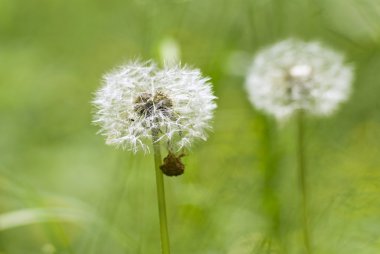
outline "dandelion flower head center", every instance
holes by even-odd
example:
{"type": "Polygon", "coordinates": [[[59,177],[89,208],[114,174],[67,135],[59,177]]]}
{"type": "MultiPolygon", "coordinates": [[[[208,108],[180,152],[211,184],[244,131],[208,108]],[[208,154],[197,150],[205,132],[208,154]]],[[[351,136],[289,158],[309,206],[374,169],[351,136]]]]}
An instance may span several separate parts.
{"type": "Polygon", "coordinates": [[[135,106],[134,107],[135,112],[140,116],[145,117],[150,117],[155,115],[156,114],[161,114],[165,116],[170,116],[171,114],[173,104],[171,99],[161,92],[156,92],[155,94],[144,92],[137,97],[134,102],[135,106]]]}
{"type": "Polygon", "coordinates": [[[282,98],[289,103],[294,103],[295,101],[299,101],[309,93],[308,88],[306,84],[313,78],[312,67],[306,64],[298,64],[294,65],[287,69],[286,73],[284,78],[287,96],[288,97],[282,98]]]}
{"type": "Polygon", "coordinates": [[[312,73],[312,67],[306,64],[297,64],[299,65],[295,65],[289,69],[289,74],[292,79],[301,80],[309,79],[312,73]]]}

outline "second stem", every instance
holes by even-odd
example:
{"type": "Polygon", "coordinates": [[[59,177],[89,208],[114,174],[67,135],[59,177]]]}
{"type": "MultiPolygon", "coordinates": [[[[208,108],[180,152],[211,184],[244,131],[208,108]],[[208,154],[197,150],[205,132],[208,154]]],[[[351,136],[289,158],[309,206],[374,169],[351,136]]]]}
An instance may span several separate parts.
{"type": "Polygon", "coordinates": [[[302,199],[301,198],[302,214],[303,234],[304,242],[306,250],[306,253],[311,254],[311,247],[309,231],[309,227],[308,222],[309,224],[307,209],[307,202],[308,198],[307,194],[306,177],[306,173],[305,148],[305,141],[304,134],[305,130],[304,123],[304,114],[303,110],[299,110],[297,117],[297,138],[298,142],[297,147],[298,171],[299,181],[302,199]]]}

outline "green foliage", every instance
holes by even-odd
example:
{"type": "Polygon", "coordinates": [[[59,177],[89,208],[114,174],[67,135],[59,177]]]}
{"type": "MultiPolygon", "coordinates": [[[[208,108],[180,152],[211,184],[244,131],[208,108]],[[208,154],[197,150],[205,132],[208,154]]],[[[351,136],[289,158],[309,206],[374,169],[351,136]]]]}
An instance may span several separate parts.
{"type": "Polygon", "coordinates": [[[158,253],[160,246],[152,155],[135,155],[106,146],[101,136],[96,135],[97,128],[91,125],[92,109],[90,102],[104,72],[131,58],[158,58],[160,42],[169,37],[179,42],[183,62],[200,68],[212,78],[219,104],[209,141],[198,144],[184,160],[186,167],[185,175],[177,178],[166,178],[169,225],[173,253],[228,254],[269,253],[300,253],[302,246],[298,216],[299,197],[295,166],[295,127],[291,120],[281,126],[253,109],[243,88],[244,77],[231,73],[230,67],[237,52],[250,57],[261,47],[290,36],[306,39],[318,39],[346,53],[348,60],[356,65],[356,79],[351,99],[332,118],[307,120],[308,183],[310,196],[311,233],[316,254],[378,253],[380,249],[380,128],[379,101],[380,85],[380,3],[376,0],[290,0],[238,0],[232,1],[210,0],[62,0],[0,0],[0,253],[113,253],[158,253]]]}

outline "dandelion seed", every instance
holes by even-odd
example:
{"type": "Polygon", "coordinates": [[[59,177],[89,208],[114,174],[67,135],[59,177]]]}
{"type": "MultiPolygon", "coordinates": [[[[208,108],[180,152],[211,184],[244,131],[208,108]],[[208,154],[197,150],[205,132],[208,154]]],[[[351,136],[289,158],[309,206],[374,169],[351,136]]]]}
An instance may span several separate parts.
{"type": "Polygon", "coordinates": [[[289,39],[276,44],[259,52],[256,56],[248,72],[246,83],[246,88],[249,94],[250,100],[253,105],[264,112],[274,115],[278,119],[283,119],[289,117],[299,109],[314,115],[329,115],[335,111],[340,103],[344,102],[349,97],[353,75],[352,67],[344,63],[344,57],[339,53],[324,46],[317,42],[304,42],[293,39],[289,39]]]}
{"type": "Polygon", "coordinates": [[[152,130],[157,132],[157,141],[166,142],[171,150],[178,151],[191,145],[195,139],[207,139],[206,131],[210,128],[210,124],[216,104],[214,102],[215,97],[212,93],[209,78],[202,77],[200,70],[179,66],[159,68],[152,62],[131,62],[105,75],[103,86],[97,91],[93,103],[97,109],[93,122],[101,127],[100,133],[106,137],[106,143],[137,152],[139,149],[149,153],[149,144],[152,139],[152,130]]]}

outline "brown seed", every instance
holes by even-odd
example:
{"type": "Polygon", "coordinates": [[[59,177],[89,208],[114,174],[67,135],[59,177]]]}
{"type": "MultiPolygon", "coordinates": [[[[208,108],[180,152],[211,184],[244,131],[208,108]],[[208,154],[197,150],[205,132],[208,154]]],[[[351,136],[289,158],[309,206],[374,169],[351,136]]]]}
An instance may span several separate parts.
{"type": "Polygon", "coordinates": [[[183,174],[184,172],[185,166],[181,161],[181,157],[185,156],[183,155],[185,154],[179,154],[181,155],[177,156],[173,153],[169,151],[168,155],[165,157],[163,163],[160,167],[160,168],[165,175],[170,176],[178,176],[183,174]]]}
{"type": "Polygon", "coordinates": [[[173,105],[171,100],[164,94],[161,92],[157,92],[157,93],[153,95],[149,93],[143,93],[138,96],[135,100],[135,104],[134,109],[140,116],[151,116],[155,111],[159,111],[164,114],[168,115],[173,105]]]}

